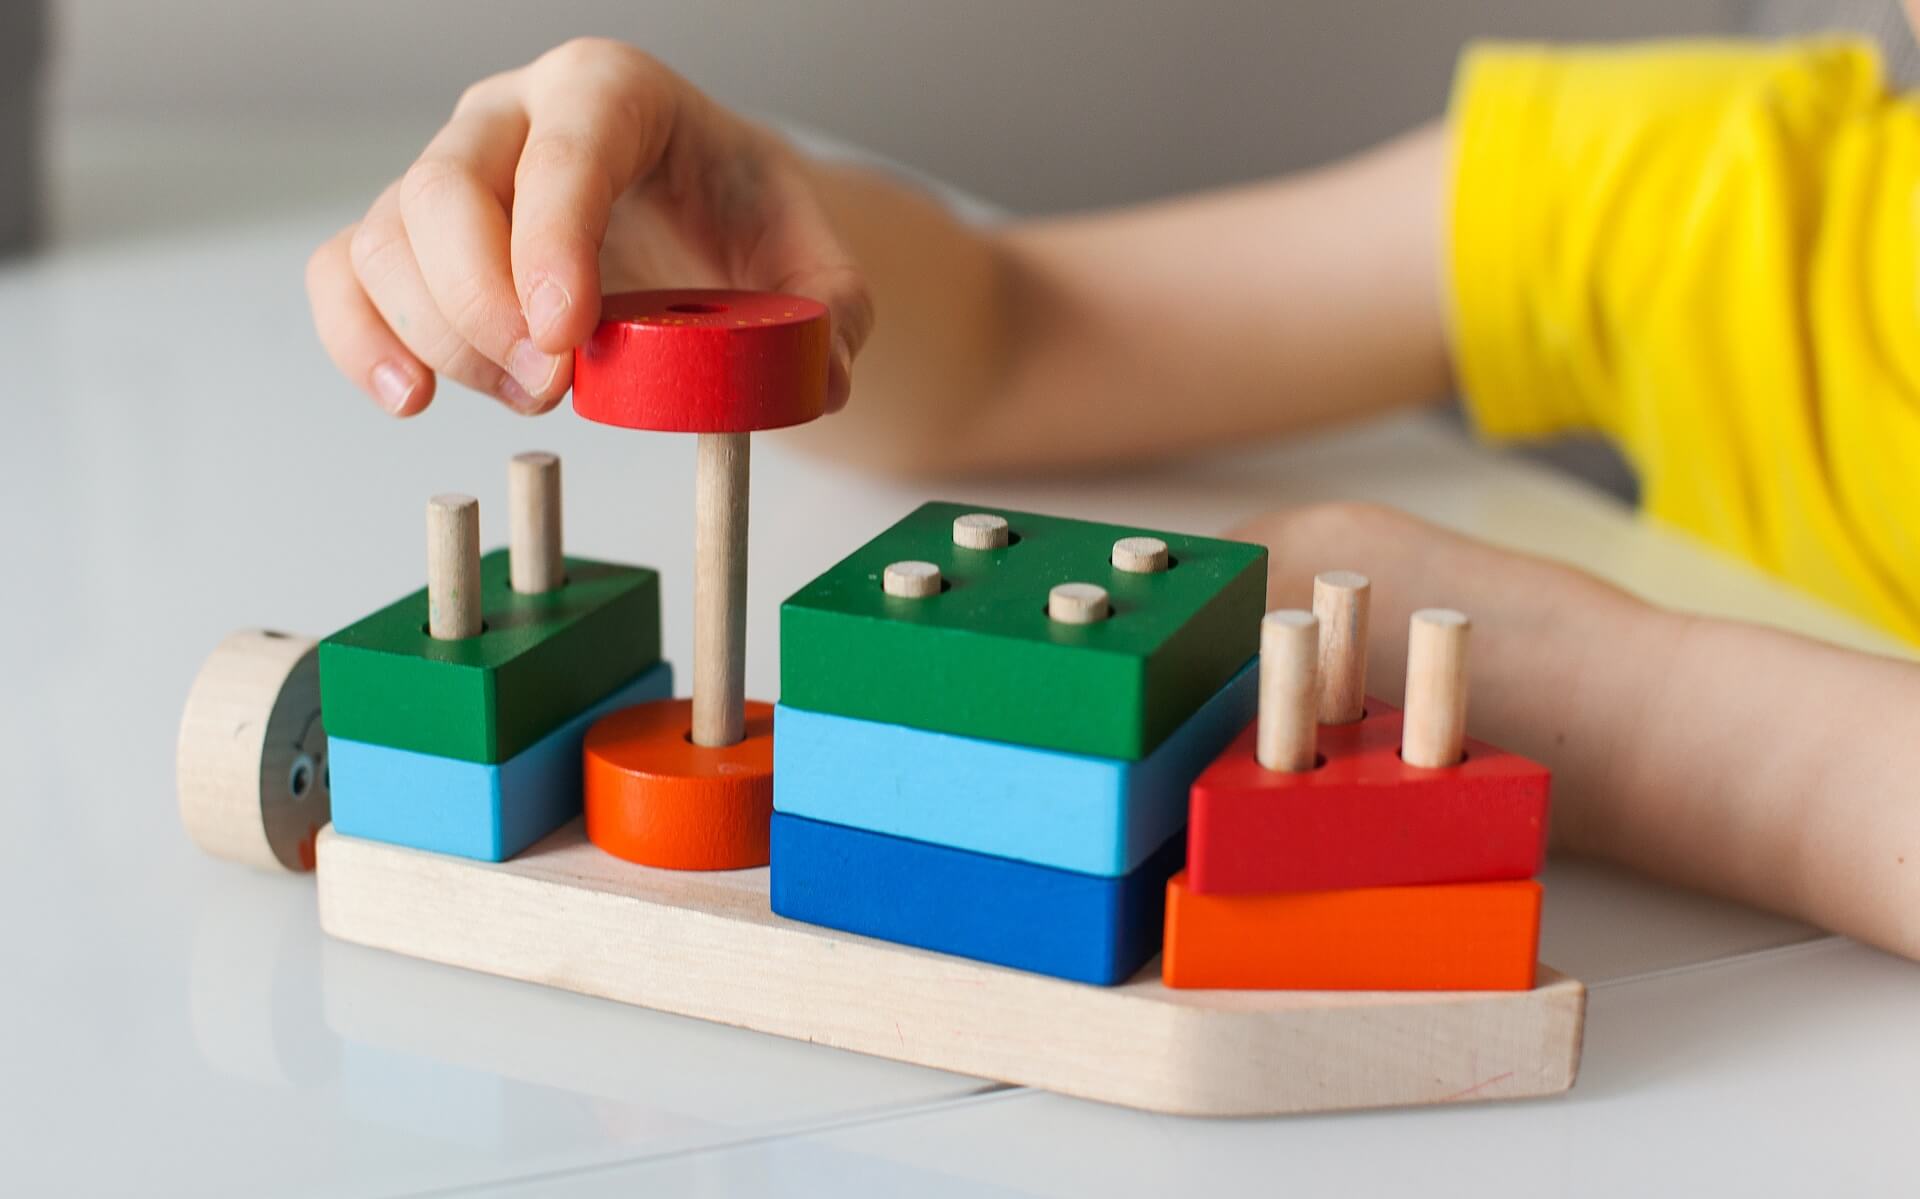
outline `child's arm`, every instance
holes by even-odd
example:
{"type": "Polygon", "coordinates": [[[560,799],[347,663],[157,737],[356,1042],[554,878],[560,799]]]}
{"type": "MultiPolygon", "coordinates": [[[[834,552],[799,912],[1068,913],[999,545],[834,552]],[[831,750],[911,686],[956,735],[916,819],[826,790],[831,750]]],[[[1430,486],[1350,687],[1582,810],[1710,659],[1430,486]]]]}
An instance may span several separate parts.
{"type": "Polygon", "coordinates": [[[1238,532],[1272,548],[1271,603],[1303,607],[1318,570],[1352,567],[1375,580],[1369,689],[1391,702],[1399,699],[1411,610],[1427,606],[1456,606],[1472,616],[1470,721],[1476,735],[1553,765],[1553,828],[1557,843],[1671,881],[1773,910],[1920,959],[1920,740],[1913,736],[1913,713],[1920,710],[1920,665],[1849,651],[1762,627],[1663,611],[1571,568],[1489,547],[1390,510],[1362,505],[1328,505],[1262,516],[1238,532]]]}
{"type": "Polygon", "coordinates": [[[940,473],[1097,466],[1147,460],[1339,422],[1443,397],[1449,386],[1440,261],[1442,133],[1436,126],[1343,163],[1300,176],[1119,211],[1013,223],[982,232],[964,228],[939,209],[869,175],[813,167],[830,212],[865,268],[881,318],[859,375],[861,400],[845,418],[796,432],[822,451],[886,470],[940,473]]]}
{"type": "Polygon", "coordinates": [[[917,192],[870,172],[809,162],[631,47],[592,40],[568,43],[526,67],[476,84],[413,167],[311,260],[307,280],[321,337],[339,368],[397,415],[413,415],[431,402],[437,373],[533,413],[555,405],[571,381],[567,352],[592,330],[601,292],[641,286],[735,286],[799,291],[826,302],[836,325],[834,397],[841,400],[877,307],[879,332],[862,364],[856,413],[806,434],[821,448],[883,469],[933,471],[1110,464],[1297,428],[1440,395],[1447,385],[1438,260],[1440,136],[1429,131],[1325,172],[1131,211],[972,230],[917,192]]]}

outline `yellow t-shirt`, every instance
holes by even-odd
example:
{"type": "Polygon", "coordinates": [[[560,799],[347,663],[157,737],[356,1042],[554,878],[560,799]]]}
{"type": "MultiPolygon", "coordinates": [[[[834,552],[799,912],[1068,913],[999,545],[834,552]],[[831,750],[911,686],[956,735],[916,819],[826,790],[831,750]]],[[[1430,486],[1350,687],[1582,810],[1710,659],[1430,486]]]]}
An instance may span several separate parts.
{"type": "Polygon", "coordinates": [[[1862,43],[1832,40],[1778,45],[1690,43],[1611,49],[1475,48],[1464,58],[1456,85],[1450,264],[1456,363],[1477,426],[1495,439],[1594,429],[1614,439],[1641,475],[1646,510],[1911,641],[1920,642],[1920,99],[1887,94],[1874,52],[1862,43]]]}

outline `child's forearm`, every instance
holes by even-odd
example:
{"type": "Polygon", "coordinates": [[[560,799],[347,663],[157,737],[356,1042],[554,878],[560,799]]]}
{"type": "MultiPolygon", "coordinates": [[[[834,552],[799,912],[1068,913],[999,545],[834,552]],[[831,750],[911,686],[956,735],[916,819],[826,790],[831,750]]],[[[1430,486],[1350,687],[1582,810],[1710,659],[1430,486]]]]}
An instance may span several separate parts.
{"type": "Polygon", "coordinates": [[[842,418],[804,434],[818,448],[883,467],[930,472],[1101,466],[1322,425],[1439,397],[1449,385],[1440,269],[1442,133],[1435,127],[1337,166],[1287,179],[1119,212],[1017,223],[984,232],[963,226],[930,201],[868,173],[827,166],[814,168],[827,206],[869,280],[880,319],[855,372],[858,400],[842,418]]]}
{"type": "Polygon", "coordinates": [[[1457,606],[1474,617],[1470,719],[1475,734],[1552,765],[1555,774],[1553,822],[1557,843],[1671,881],[1766,907],[1913,957],[1920,957],[1920,750],[1909,713],[1920,709],[1920,666],[1848,651],[1765,628],[1662,611],[1576,570],[1492,548],[1385,510],[1341,505],[1264,518],[1242,530],[1274,547],[1273,603],[1301,605],[1316,570],[1351,566],[1375,578],[1371,676],[1374,692],[1391,701],[1400,695],[1409,613],[1420,606],[1457,606]]]}

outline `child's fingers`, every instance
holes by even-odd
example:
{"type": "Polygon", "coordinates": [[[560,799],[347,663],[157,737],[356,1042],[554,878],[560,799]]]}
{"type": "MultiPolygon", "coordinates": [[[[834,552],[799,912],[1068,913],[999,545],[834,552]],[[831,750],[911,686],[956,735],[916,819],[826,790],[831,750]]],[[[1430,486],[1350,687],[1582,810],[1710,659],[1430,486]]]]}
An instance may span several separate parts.
{"type": "Polygon", "coordinates": [[[552,403],[532,396],[499,365],[471,345],[444,316],[425,281],[400,218],[395,184],[381,194],[354,234],[349,245],[354,272],[363,291],[389,327],[421,362],[448,378],[474,390],[497,397],[517,411],[530,414],[546,410],[552,403]]]}
{"type": "Polygon", "coordinates": [[[508,255],[512,174],[526,131],[526,117],[517,104],[490,98],[463,103],[400,183],[398,211],[420,275],[447,324],[469,347],[508,372],[521,390],[542,406],[564,392],[571,377],[562,358],[541,351],[530,341],[513,282],[508,255]]]}
{"type": "Polygon", "coordinates": [[[412,416],[430,404],[435,389],[435,376],[396,337],[361,289],[349,258],[349,243],[355,229],[351,225],[321,245],[309,260],[305,280],[318,334],[336,368],[367,391],[384,410],[397,417],[412,416]]]}
{"type": "Polygon", "coordinates": [[[587,338],[597,318],[600,293],[599,256],[614,200],[656,165],[679,110],[679,80],[636,50],[613,43],[584,40],[566,44],[536,61],[525,74],[523,89],[529,128],[514,180],[511,246],[512,271],[532,338],[544,350],[561,354],[587,338]]]}
{"type": "Polygon", "coordinates": [[[794,172],[784,169],[770,181],[763,214],[764,230],[755,243],[754,260],[747,265],[747,274],[757,285],[805,296],[821,301],[829,310],[832,340],[828,394],[828,411],[843,409],[850,395],[852,362],[871,333],[875,313],[865,276],[840,240],[810,186],[794,172]]]}

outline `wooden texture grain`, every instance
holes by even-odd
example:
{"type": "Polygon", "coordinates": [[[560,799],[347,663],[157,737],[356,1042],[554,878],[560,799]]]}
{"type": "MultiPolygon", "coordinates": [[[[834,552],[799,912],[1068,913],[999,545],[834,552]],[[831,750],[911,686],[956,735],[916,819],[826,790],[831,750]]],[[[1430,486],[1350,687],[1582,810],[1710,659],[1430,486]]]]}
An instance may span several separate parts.
{"type": "Polygon", "coordinates": [[[988,550],[1006,547],[1009,543],[1010,525],[1004,517],[987,513],[970,513],[955,517],[953,524],[953,542],[957,547],[978,550],[988,550]]]}
{"type": "Polygon", "coordinates": [[[443,494],[432,497],[427,505],[427,585],[429,634],[436,640],[462,640],[478,636],[482,627],[478,501],[471,496],[443,494]]]}
{"type": "Polygon", "coordinates": [[[738,743],[743,732],[750,451],[749,433],[702,434],[697,438],[695,569],[694,594],[693,737],[698,746],[721,747],[738,743]]]}
{"type": "Polygon", "coordinates": [[[1161,538],[1137,536],[1118,539],[1112,547],[1111,562],[1115,569],[1132,573],[1153,573],[1168,570],[1170,562],[1169,547],[1161,538]]]}
{"type": "Polygon", "coordinates": [[[785,921],[769,911],[766,870],[687,874],[633,866],[599,852],[573,824],[507,864],[483,864],[321,833],[319,907],[322,926],[338,938],[467,968],[902,1061],[1154,1111],[1198,1115],[1254,1115],[1521,1098],[1562,1092],[1573,1083],[1579,1060],[1585,993],[1581,983],[1545,970],[1535,990],[1515,993],[1345,993],[1173,991],[1161,985],[1157,963],[1116,989],[1092,987],[785,921]]]}
{"type": "Polygon", "coordinates": [[[1367,642],[1371,592],[1370,581],[1363,575],[1350,571],[1329,571],[1315,576],[1312,606],[1320,625],[1319,676],[1319,719],[1322,724],[1339,725],[1361,720],[1366,701],[1367,642]]]}
{"type": "Polygon", "coordinates": [[[1067,582],[1055,586],[1048,592],[1048,614],[1050,619],[1063,624],[1082,625],[1093,624],[1106,619],[1111,613],[1109,594],[1105,588],[1095,584],[1083,582],[1067,582]]]}
{"type": "Polygon", "coordinates": [[[943,579],[936,565],[922,561],[903,561],[889,564],[884,570],[882,581],[885,593],[896,598],[918,599],[940,594],[943,579]]]}
{"type": "Polygon", "coordinates": [[[1468,695],[1467,653],[1470,624],[1465,614],[1448,609],[1423,609],[1415,612],[1410,621],[1402,750],[1402,758],[1410,765],[1433,768],[1453,766],[1461,760],[1465,741],[1468,695]]]}
{"type": "Polygon", "coordinates": [[[508,498],[510,525],[510,574],[512,589],[523,594],[539,594],[558,589],[564,582],[561,464],[558,456],[545,452],[529,452],[516,455],[509,463],[508,498]]]}
{"type": "Polygon", "coordinates": [[[1267,770],[1298,773],[1313,770],[1316,760],[1318,687],[1317,682],[1320,637],[1318,620],[1312,613],[1295,610],[1280,610],[1269,613],[1262,619],[1259,670],[1259,699],[1256,740],[1258,761],[1267,770]]]}

